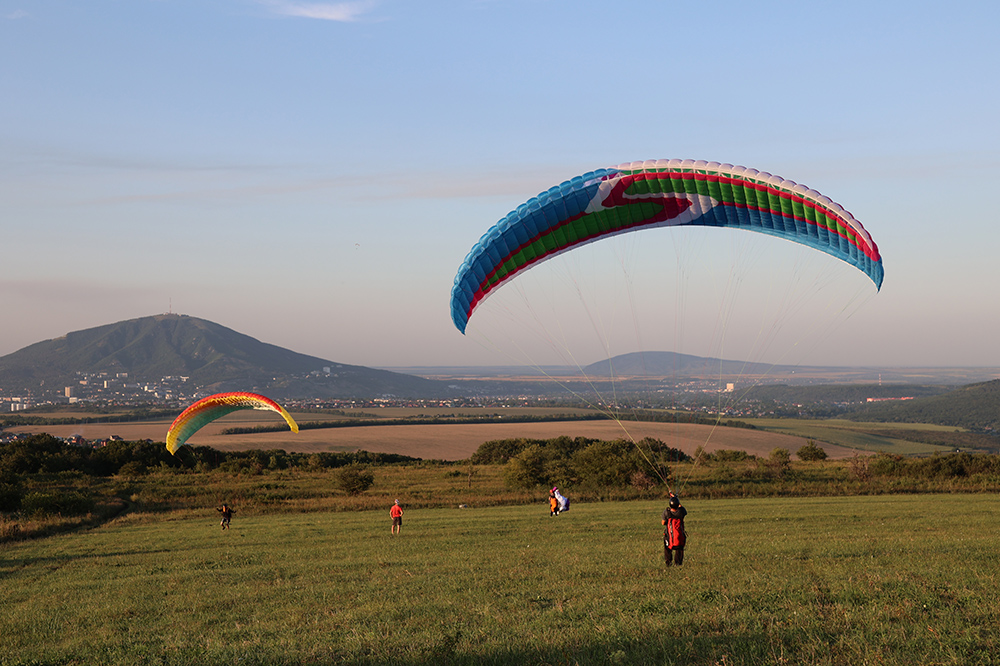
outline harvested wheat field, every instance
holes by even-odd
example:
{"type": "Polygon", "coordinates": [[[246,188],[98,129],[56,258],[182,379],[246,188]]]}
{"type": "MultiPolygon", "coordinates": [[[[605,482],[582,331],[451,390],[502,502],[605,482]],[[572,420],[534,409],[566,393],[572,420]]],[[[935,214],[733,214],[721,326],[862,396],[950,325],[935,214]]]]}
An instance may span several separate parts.
{"type": "MultiPolygon", "coordinates": [[[[807,442],[804,438],[755,430],[688,424],[648,423],[601,421],[475,424],[395,425],[351,427],[304,430],[297,434],[286,431],[255,434],[221,435],[223,428],[241,425],[259,425],[264,420],[227,417],[205,427],[190,440],[189,444],[207,446],[222,450],[263,449],[282,449],[292,452],[349,451],[362,449],[374,452],[395,453],[425,459],[460,460],[468,457],[485,441],[512,438],[548,439],[561,436],[609,439],[653,437],[690,454],[700,445],[708,451],[733,448],[766,458],[778,446],[793,453],[807,442]]],[[[47,432],[56,436],[79,435],[88,439],[102,439],[114,434],[128,440],[150,439],[162,442],[171,423],[165,421],[121,424],[97,424],[16,428],[22,432],[47,432]]],[[[817,442],[832,459],[852,457],[855,450],[817,442]]]]}

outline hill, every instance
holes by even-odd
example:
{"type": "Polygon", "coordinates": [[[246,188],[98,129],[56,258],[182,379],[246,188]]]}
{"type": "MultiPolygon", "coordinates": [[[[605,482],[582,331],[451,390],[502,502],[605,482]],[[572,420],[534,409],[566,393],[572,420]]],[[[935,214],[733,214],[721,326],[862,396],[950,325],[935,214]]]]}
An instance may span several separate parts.
{"type": "Polygon", "coordinates": [[[939,395],[951,391],[954,387],[912,384],[868,384],[828,384],[801,386],[782,384],[765,384],[748,389],[743,394],[743,398],[764,401],[772,401],[778,403],[819,404],[864,404],[869,400],[881,401],[902,400],[911,400],[915,398],[939,395]]]}
{"type": "Polygon", "coordinates": [[[647,351],[619,355],[586,366],[583,370],[588,376],[642,378],[711,378],[737,382],[751,378],[756,382],[802,385],[813,384],[852,384],[877,383],[911,384],[955,387],[1000,378],[1000,368],[992,367],[869,367],[782,365],[705,357],[661,351],[647,351]]]}
{"type": "Polygon", "coordinates": [[[849,419],[867,421],[924,423],[953,426],[979,431],[1000,431],[1000,379],[972,384],[938,395],[915,398],[911,400],[870,403],[850,414],[849,419]]]}
{"type": "Polygon", "coordinates": [[[778,369],[785,370],[780,366],[710,358],[672,352],[635,352],[616,356],[589,365],[582,369],[586,375],[605,377],[614,376],[647,377],[667,377],[672,376],[695,377],[717,377],[721,375],[759,375],[778,369]]]}
{"type": "Polygon", "coordinates": [[[446,383],[404,374],[339,363],[299,353],[261,341],[210,321],[179,314],[166,314],[135,319],[69,333],[59,338],[36,343],[0,358],[0,389],[9,394],[27,391],[61,393],[66,386],[79,385],[81,378],[111,378],[129,384],[162,382],[166,378],[182,378],[185,391],[265,390],[272,398],[372,398],[390,395],[401,397],[443,397],[456,394],[446,383]]]}

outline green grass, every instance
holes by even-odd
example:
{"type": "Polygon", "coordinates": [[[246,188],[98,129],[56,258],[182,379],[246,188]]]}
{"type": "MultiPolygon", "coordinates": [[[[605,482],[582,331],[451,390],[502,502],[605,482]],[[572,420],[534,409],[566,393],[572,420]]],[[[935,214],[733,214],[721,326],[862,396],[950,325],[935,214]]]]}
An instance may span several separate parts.
{"type": "Polygon", "coordinates": [[[388,507],[380,511],[237,516],[229,533],[220,531],[214,511],[145,518],[135,514],[100,528],[4,546],[0,554],[0,664],[666,664],[990,664],[1000,644],[995,632],[1000,608],[1000,557],[995,541],[994,495],[922,495],[914,496],[744,500],[688,500],[688,555],[684,568],[663,567],[659,518],[662,502],[577,503],[568,514],[550,519],[545,506],[408,510],[400,537],[389,534],[388,507]]]}
{"type": "Polygon", "coordinates": [[[838,419],[751,419],[744,420],[764,430],[802,437],[864,451],[878,451],[900,455],[922,455],[952,451],[955,447],[895,438],[884,434],[893,430],[927,431],[929,438],[935,433],[954,432],[957,428],[924,424],[901,424],[856,422],[838,419]],[[879,435],[867,431],[877,430],[879,435]]]}
{"type": "MultiPolygon", "coordinates": [[[[546,501],[548,485],[527,489],[510,489],[503,482],[504,466],[423,462],[372,466],[375,486],[360,495],[349,495],[338,489],[338,469],[264,469],[251,473],[234,473],[217,470],[199,472],[157,468],[147,475],[132,476],[93,477],[75,471],[25,475],[21,478],[26,494],[54,495],[75,493],[94,502],[89,514],[57,514],[22,511],[0,515],[0,546],[11,541],[41,537],[98,525],[122,513],[189,515],[226,502],[237,507],[242,518],[293,513],[334,512],[378,510],[400,497],[407,506],[417,509],[454,508],[463,503],[477,507],[522,505],[546,501]]],[[[688,499],[706,499],[948,493],[1000,492],[1000,474],[984,471],[958,472],[959,467],[944,465],[928,470],[900,464],[873,474],[855,468],[859,461],[792,462],[788,470],[778,471],[765,460],[670,464],[670,485],[688,499]]],[[[589,487],[581,483],[559,482],[579,502],[645,501],[662,496],[662,487],[589,487]]]]}

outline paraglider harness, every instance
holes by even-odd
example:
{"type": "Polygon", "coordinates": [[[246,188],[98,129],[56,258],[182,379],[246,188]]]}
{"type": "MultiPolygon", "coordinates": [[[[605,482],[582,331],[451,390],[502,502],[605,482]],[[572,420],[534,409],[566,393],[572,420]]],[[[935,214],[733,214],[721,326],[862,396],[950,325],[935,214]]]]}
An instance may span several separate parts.
{"type": "Polygon", "coordinates": [[[664,549],[664,556],[668,567],[674,559],[679,566],[683,563],[683,554],[686,543],[686,532],[684,524],[684,519],[687,513],[686,509],[681,505],[678,497],[671,491],[668,508],[663,513],[663,519],[664,531],[663,535],[664,549]]]}
{"type": "Polygon", "coordinates": [[[556,487],[552,489],[552,493],[558,504],[556,514],[567,512],[569,509],[570,502],[569,498],[561,494],[558,488],[556,487]]]}

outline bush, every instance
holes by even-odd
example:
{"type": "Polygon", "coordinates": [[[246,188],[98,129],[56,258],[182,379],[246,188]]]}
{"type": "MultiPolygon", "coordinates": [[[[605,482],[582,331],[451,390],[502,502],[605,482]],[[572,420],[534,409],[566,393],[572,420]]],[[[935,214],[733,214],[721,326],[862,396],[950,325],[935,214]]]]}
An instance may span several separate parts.
{"type": "Polygon", "coordinates": [[[577,475],[585,485],[596,488],[605,487],[624,487],[630,484],[633,473],[638,471],[634,460],[628,455],[631,451],[624,450],[623,442],[596,442],[573,454],[572,465],[577,475]]]}
{"type": "Polygon", "coordinates": [[[124,463],[118,470],[118,475],[125,477],[132,478],[142,476],[148,473],[148,469],[142,462],[135,460],[124,463]]]}
{"type": "Polygon", "coordinates": [[[19,484],[15,478],[9,479],[0,479],[0,512],[11,512],[16,511],[20,507],[23,489],[20,483],[19,484]]]}
{"type": "MultiPolygon", "coordinates": [[[[668,446],[660,440],[650,437],[646,437],[636,443],[637,448],[645,452],[648,451],[652,458],[662,461],[671,462],[683,462],[695,460],[691,456],[678,449],[668,446]]],[[[704,454],[704,449],[700,444],[701,454],[704,454]]],[[[698,454],[697,448],[695,453],[698,454]]]]}
{"type": "Polygon", "coordinates": [[[548,485],[550,480],[547,468],[549,457],[542,446],[536,444],[528,447],[509,460],[503,471],[503,478],[506,486],[513,489],[529,489],[541,485],[548,485]]]}
{"type": "Polygon", "coordinates": [[[337,483],[337,487],[349,495],[359,495],[367,490],[374,485],[374,473],[359,465],[352,464],[344,467],[339,470],[336,475],[337,483]]]}
{"type": "Polygon", "coordinates": [[[94,501],[75,491],[66,493],[50,492],[35,492],[26,493],[21,500],[21,511],[25,514],[31,516],[64,515],[84,515],[93,511],[94,501]]]}
{"type": "Polygon", "coordinates": [[[801,461],[821,461],[827,459],[827,453],[821,448],[816,445],[814,441],[808,440],[806,444],[797,450],[796,454],[801,461]]]}
{"type": "Polygon", "coordinates": [[[630,486],[643,490],[648,490],[653,487],[656,486],[659,480],[655,479],[644,471],[640,470],[633,472],[630,481],[630,486]]]}
{"type": "Polygon", "coordinates": [[[868,471],[872,476],[891,477],[905,477],[917,479],[947,479],[966,478],[975,475],[994,476],[1000,474],[1000,457],[994,455],[961,453],[939,454],[927,458],[917,459],[908,459],[898,455],[880,453],[869,458],[868,471]]]}
{"type": "Polygon", "coordinates": [[[754,459],[757,457],[742,450],[719,449],[712,453],[707,455],[706,458],[714,462],[741,462],[754,459]]]}
{"type": "Polygon", "coordinates": [[[537,444],[540,442],[521,438],[521,439],[494,440],[483,443],[471,457],[471,463],[476,464],[505,464],[533,444],[537,444]]]}
{"type": "Polygon", "coordinates": [[[905,474],[906,464],[902,456],[885,453],[880,453],[875,456],[868,459],[868,465],[866,470],[869,474],[877,476],[900,476],[905,474]]]}
{"type": "Polygon", "coordinates": [[[849,468],[854,476],[860,481],[865,482],[871,480],[871,473],[868,467],[872,459],[868,456],[861,456],[856,450],[854,455],[849,461],[849,468]]]}
{"type": "Polygon", "coordinates": [[[219,470],[228,473],[236,475],[244,474],[250,476],[256,476],[262,474],[264,467],[257,460],[250,458],[229,458],[219,465],[219,470]]]}
{"type": "Polygon", "coordinates": [[[791,454],[787,449],[781,448],[776,448],[771,451],[769,458],[761,463],[757,463],[760,465],[776,478],[783,478],[790,468],[791,454]]]}
{"type": "Polygon", "coordinates": [[[770,460],[786,464],[790,462],[791,454],[789,450],[784,448],[779,447],[772,450],[769,457],[770,460]]]}

